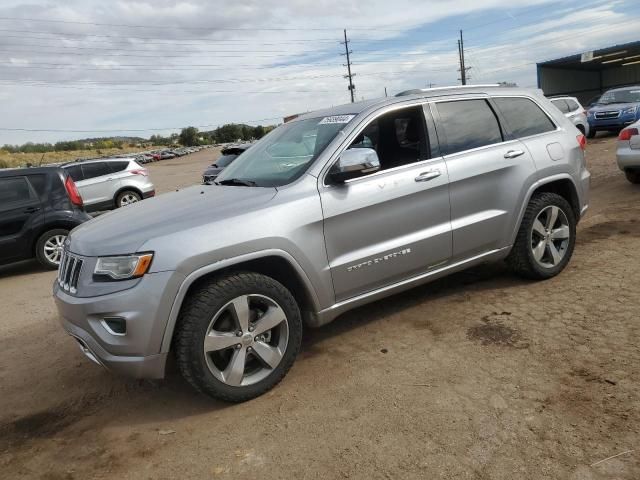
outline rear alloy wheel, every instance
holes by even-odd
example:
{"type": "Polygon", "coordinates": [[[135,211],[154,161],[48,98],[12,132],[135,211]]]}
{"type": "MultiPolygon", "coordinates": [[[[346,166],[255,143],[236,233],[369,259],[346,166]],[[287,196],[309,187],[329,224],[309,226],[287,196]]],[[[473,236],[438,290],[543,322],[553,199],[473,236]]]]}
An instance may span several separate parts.
{"type": "Polygon", "coordinates": [[[633,184],[640,184],[640,170],[625,170],[625,175],[628,181],[633,184]]]}
{"type": "Polygon", "coordinates": [[[541,193],[534,196],[529,203],[524,216],[513,247],[507,259],[508,263],[515,272],[524,277],[534,279],[545,279],[553,277],[563,270],[571,258],[575,244],[576,222],[573,210],[567,201],[559,195],[552,193],[541,193]]]}
{"type": "Polygon", "coordinates": [[[118,208],[126,206],[140,201],[142,197],[137,193],[133,191],[124,191],[118,195],[116,200],[116,204],[118,208]]]}
{"type": "Polygon", "coordinates": [[[36,244],[36,258],[43,267],[50,269],[57,269],[59,265],[65,240],[68,234],[68,230],[62,229],[55,229],[46,232],[42,235],[41,235],[36,244]]]}
{"type": "Polygon", "coordinates": [[[293,363],[300,347],[302,324],[299,308],[288,290],[272,278],[254,273],[238,273],[211,281],[189,295],[181,312],[175,342],[176,355],[181,373],[195,388],[221,400],[233,402],[245,401],[260,395],[274,387],[285,375],[293,363]]]}

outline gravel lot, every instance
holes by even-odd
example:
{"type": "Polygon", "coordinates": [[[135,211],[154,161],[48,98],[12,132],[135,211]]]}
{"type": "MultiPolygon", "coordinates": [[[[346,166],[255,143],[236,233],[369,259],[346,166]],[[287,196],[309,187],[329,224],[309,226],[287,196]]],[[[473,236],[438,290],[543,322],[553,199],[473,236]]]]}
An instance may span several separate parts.
{"type": "MultiPolygon", "coordinates": [[[[379,478],[524,479],[639,479],[640,473],[640,308],[639,304],[640,188],[627,183],[615,166],[615,140],[609,136],[590,142],[587,159],[593,175],[591,211],[578,228],[578,244],[571,264],[558,278],[536,284],[515,278],[501,265],[482,266],[346,314],[324,329],[306,331],[302,354],[285,380],[269,394],[242,405],[223,405],[193,392],[175,373],[162,383],[138,382],[117,377],[87,361],[58,324],[50,288],[56,273],[42,272],[31,262],[0,268],[0,473],[1,478],[81,479],[252,478],[275,479],[379,478]]],[[[208,150],[148,166],[160,193],[194,183],[215,154],[208,150]]]]}

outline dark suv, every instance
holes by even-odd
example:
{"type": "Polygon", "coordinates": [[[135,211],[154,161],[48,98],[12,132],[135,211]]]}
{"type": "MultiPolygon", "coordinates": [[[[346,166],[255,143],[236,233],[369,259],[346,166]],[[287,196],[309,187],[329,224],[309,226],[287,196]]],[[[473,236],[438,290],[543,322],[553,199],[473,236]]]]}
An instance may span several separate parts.
{"type": "Polygon", "coordinates": [[[82,199],[72,179],[63,169],[55,167],[41,167],[37,168],[0,170],[0,265],[34,257],[46,268],[55,269],[60,262],[61,251],[68,232],[75,227],[92,218],[84,211],[82,199]]]}

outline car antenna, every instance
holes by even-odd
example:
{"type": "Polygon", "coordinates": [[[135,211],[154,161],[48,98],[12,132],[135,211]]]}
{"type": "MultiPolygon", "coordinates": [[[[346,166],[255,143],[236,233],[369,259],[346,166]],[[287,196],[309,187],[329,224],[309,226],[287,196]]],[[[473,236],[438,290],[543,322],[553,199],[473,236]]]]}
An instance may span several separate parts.
{"type": "Polygon", "coordinates": [[[43,153],[38,166],[41,166],[43,162],[45,155],[45,153],[43,153]]]}

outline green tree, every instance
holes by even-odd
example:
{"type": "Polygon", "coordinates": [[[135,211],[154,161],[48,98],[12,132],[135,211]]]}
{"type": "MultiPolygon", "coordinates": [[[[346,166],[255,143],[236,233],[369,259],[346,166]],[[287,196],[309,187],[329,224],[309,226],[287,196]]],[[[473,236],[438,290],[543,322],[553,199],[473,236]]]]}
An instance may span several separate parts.
{"type": "Polygon", "coordinates": [[[263,137],[265,134],[265,130],[263,126],[259,125],[253,128],[253,136],[255,139],[259,139],[263,137]]]}
{"type": "Polygon", "coordinates": [[[183,128],[179,136],[180,143],[184,146],[193,146],[198,144],[198,129],[194,127],[186,127],[188,128],[183,128]]]}

